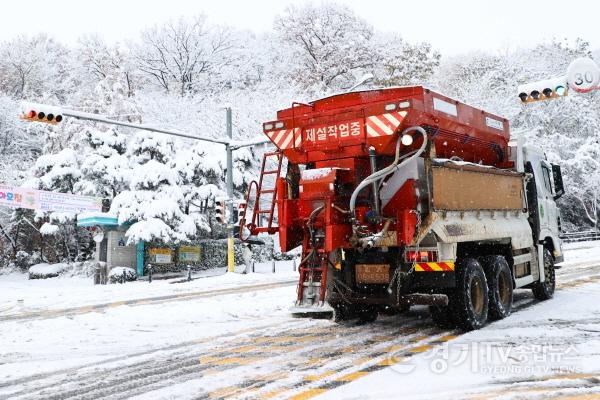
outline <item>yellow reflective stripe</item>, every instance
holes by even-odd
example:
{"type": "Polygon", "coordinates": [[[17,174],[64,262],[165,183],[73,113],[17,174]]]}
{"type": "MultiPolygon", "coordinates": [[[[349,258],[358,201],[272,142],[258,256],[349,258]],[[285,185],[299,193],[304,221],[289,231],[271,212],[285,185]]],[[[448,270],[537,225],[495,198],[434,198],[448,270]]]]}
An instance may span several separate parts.
{"type": "Polygon", "coordinates": [[[450,261],[446,262],[426,262],[416,263],[415,268],[415,272],[449,272],[455,270],[455,263],[450,261]]]}

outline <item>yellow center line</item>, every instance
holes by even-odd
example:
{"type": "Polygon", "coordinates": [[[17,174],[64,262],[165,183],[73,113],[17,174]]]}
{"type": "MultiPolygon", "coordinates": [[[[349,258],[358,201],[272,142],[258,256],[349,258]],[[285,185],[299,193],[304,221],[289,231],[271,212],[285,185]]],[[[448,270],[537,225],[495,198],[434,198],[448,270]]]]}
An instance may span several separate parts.
{"type": "Polygon", "coordinates": [[[290,397],[289,400],[306,400],[314,397],[323,393],[327,391],[327,389],[315,388],[314,389],[310,389],[303,392],[290,397]]]}
{"type": "Polygon", "coordinates": [[[116,301],[118,302],[113,302],[109,304],[106,305],[106,308],[112,308],[122,306],[126,304],[126,301],[116,301]]]}
{"type": "Polygon", "coordinates": [[[276,397],[288,391],[290,389],[285,388],[281,388],[279,389],[272,390],[270,391],[265,393],[253,395],[253,398],[260,399],[270,399],[274,397],[276,397]]]}
{"type": "Polygon", "coordinates": [[[220,398],[224,397],[233,393],[237,390],[239,390],[239,387],[235,386],[227,386],[229,387],[225,387],[209,392],[208,395],[211,398],[220,398]]]}
{"type": "Polygon", "coordinates": [[[335,379],[336,381],[347,382],[353,381],[357,379],[361,378],[369,374],[368,372],[364,371],[355,371],[357,372],[350,373],[335,379]]]}
{"type": "Polygon", "coordinates": [[[338,372],[334,370],[330,370],[319,374],[309,375],[305,376],[304,379],[306,381],[315,381],[320,380],[324,378],[332,375],[337,373],[338,372]]]}

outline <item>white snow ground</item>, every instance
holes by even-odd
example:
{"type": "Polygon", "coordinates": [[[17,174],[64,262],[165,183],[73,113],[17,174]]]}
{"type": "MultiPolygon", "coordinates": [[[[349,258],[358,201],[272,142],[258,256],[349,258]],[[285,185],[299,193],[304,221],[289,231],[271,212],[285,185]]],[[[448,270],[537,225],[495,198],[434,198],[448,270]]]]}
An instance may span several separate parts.
{"type": "Polygon", "coordinates": [[[246,275],[230,274],[174,284],[164,281],[127,283],[123,285],[93,286],[90,279],[71,278],[30,281],[20,275],[0,276],[0,399],[107,398],[171,399],[176,398],[310,398],[316,396],[335,399],[536,398],[591,396],[600,395],[600,242],[571,245],[566,252],[567,259],[558,273],[559,288],[553,301],[535,302],[527,290],[516,293],[516,311],[511,317],[466,334],[434,328],[424,308],[417,308],[405,315],[381,317],[375,323],[336,325],[326,320],[292,319],[287,311],[295,296],[296,273],[278,263],[278,274],[270,274],[270,264],[259,266],[260,273],[246,275]]]}

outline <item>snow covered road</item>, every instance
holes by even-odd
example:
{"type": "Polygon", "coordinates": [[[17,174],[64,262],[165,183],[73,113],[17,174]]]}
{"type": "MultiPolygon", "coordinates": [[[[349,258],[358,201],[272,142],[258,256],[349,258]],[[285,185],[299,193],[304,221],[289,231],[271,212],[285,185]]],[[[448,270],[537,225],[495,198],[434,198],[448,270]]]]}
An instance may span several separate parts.
{"type": "MultiPolygon", "coordinates": [[[[294,296],[296,287],[288,281],[294,274],[206,278],[187,287],[158,285],[156,299],[175,289],[179,293],[166,301],[152,300],[145,291],[133,294],[124,290],[128,285],[108,287],[112,302],[98,293],[87,295],[75,289],[70,297],[79,296],[83,305],[75,312],[58,312],[50,296],[35,303],[40,315],[0,314],[0,398],[31,399],[64,399],[137,398],[141,399],[204,398],[285,398],[304,399],[316,396],[339,399],[422,398],[510,398],[600,396],[600,244],[589,243],[570,247],[563,268],[557,272],[558,289],[554,300],[541,303],[534,300],[529,291],[516,291],[515,296],[515,314],[505,320],[490,324],[482,330],[465,334],[434,328],[425,307],[416,307],[404,315],[382,316],[373,324],[360,325],[353,323],[338,325],[326,320],[292,319],[286,310],[294,296]],[[219,289],[230,279],[228,290],[219,289]]],[[[59,305],[68,305],[69,292],[64,290],[59,305]]],[[[2,290],[0,305],[10,301],[2,290]]],[[[131,285],[134,293],[139,286],[131,285]]]]}

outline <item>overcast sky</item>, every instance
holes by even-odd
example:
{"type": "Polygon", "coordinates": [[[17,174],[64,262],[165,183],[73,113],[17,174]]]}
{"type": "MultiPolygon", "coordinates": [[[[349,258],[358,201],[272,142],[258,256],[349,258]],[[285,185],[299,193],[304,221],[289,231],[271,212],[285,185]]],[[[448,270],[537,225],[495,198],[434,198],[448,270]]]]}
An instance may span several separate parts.
{"type": "MultiPolygon", "coordinates": [[[[473,50],[502,51],[530,45],[553,37],[564,38],[582,37],[591,43],[593,49],[600,48],[600,1],[525,0],[473,1],[463,0],[432,1],[422,0],[346,0],[337,2],[346,4],[379,30],[398,32],[409,41],[427,41],[446,56],[473,50]]],[[[16,35],[45,32],[66,43],[73,44],[82,33],[97,32],[110,42],[135,38],[144,27],[184,14],[205,13],[211,22],[257,31],[270,31],[275,18],[282,13],[290,0],[103,0],[98,1],[56,0],[51,1],[31,0],[3,0],[0,17],[0,40],[10,39],[16,35]]],[[[294,0],[294,4],[303,4],[306,0],[294,0]]]]}

